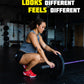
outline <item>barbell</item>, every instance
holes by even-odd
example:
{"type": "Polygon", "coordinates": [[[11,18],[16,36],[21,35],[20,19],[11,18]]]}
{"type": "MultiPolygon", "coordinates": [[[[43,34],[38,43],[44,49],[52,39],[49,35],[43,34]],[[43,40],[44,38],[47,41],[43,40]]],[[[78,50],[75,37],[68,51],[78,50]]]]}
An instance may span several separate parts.
{"type": "MultiPolygon", "coordinates": [[[[55,54],[51,53],[48,57],[50,58],[48,58],[51,62],[55,63],[55,68],[50,68],[50,66],[45,63],[39,65],[39,72],[40,70],[39,74],[41,72],[45,73],[49,73],[47,74],[52,77],[58,78],[62,77],[63,73],[64,73],[64,69],[65,65],[76,63],[80,62],[84,62],[84,60],[80,60],[68,62],[64,62],[64,60],[61,54],[60,56],[58,53],[57,57],[55,54]]],[[[37,71],[38,71],[38,70],[37,69],[37,71]]]]}

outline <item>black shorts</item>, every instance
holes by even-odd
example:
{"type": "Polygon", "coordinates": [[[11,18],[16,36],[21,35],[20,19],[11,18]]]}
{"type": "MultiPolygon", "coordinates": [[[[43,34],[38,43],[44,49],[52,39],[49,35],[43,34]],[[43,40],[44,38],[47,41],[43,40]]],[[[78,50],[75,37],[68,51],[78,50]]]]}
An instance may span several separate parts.
{"type": "Polygon", "coordinates": [[[14,57],[15,57],[15,58],[18,63],[23,55],[24,53],[25,55],[25,52],[19,51],[17,51],[17,52],[14,57]]]}

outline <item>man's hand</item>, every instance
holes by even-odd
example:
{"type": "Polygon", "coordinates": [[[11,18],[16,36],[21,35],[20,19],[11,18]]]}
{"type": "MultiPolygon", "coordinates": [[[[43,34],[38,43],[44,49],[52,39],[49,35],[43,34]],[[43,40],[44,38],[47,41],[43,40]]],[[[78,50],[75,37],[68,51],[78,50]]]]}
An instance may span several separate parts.
{"type": "Polygon", "coordinates": [[[61,55],[62,54],[58,51],[54,50],[53,52],[56,56],[57,54],[61,55]]]}
{"type": "Polygon", "coordinates": [[[55,64],[54,63],[49,61],[47,64],[51,67],[49,68],[54,68],[55,66],[55,64]]]}

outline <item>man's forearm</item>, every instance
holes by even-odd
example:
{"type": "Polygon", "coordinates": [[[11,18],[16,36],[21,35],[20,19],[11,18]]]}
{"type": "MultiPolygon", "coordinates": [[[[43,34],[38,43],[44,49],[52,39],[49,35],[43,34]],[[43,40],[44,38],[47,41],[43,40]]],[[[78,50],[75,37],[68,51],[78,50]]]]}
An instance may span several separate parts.
{"type": "Polygon", "coordinates": [[[55,49],[53,49],[47,45],[46,44],[45,50],[51,52],[55,51],[53,50],[55,49]]]}
{"type": "Polygon", "coordinates": [[[49,62],[43,50],[41,49],[37,49],[38,52],[45,61],[47,64],[49,62]]]}

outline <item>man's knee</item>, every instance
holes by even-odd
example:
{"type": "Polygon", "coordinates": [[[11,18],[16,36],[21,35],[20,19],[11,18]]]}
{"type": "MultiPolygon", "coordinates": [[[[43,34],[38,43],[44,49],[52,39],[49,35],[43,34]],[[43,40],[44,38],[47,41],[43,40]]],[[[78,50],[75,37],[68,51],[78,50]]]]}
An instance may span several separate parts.
{"type": "Polygon", "coordinates": [[[40,62],[40,58],[41,58],[39,54],[37,54],[34,59],[35,60],[39,62],[40,62]]]}
{"type": "Polygon", "coordinates": [[[40,61],[40,63],[44,63],[45,61],[41,56],[40,61]]]}

